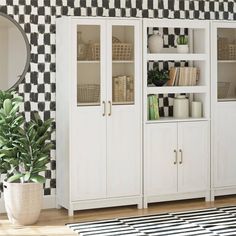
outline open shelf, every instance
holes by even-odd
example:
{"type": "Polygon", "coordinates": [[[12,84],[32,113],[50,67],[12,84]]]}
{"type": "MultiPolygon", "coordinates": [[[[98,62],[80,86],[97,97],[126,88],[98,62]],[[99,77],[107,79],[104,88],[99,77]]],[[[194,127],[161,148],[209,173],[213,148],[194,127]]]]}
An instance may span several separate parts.
{"type": "Polygon", "coordinates": [[[204,118],[191,118],[191,117],[184,119],[177,119],[173,117],[160,117],[160,119],[156,120],[150,120],[146,121],[146,124],[164,123],[167,122],[181,122],[196,121],[206,121],[209,119],[202,117],[204,118]]]}
{"type": "Polygon", "coordinates": [[[207,54],[201,54],[189,53],[185,54],[173,53],[160,54],[162,53],[157,54],[153,53],[154,54],[151,53],[147,54],[147,60],[152,61],[187,61],[200,61],[207,60],[207,54]]]}
{"type": "Polygon", "coordinates": [[[159,94],[176,93],[205,93],[209,92],[207,86],[165,86],[161,87],[147,87],[147,94],[159,94]]]}

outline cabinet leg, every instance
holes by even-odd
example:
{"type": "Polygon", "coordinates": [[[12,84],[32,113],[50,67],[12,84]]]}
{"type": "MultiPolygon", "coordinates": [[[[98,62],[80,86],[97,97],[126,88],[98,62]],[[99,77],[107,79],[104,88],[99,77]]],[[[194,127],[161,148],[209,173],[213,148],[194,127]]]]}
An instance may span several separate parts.
{"type": "Polygon", "coordinates": [[[73,209],[69,208],[68,211],[68,216],[74,216],[74,212],[73,209]]]}
{"type": "Polygon", "coordinates": [[[146,209],[148,208],[148,204],[146,200],[144,200],[143,203],[143,208],[146,209]]]}
{"type": "Polygon", "coordinates": [[[205,200],[206,202],[210,202],[211,200],[211,192],[209,191],[206,192],[205,200]]]}
{"type": "Polygon", "coordinates": [[[62,206],[58,204],[56,204],[56,209],[62,209],[62,206]]]}
{"type": "Polygon", "coordinates": [[[138,205],[137,203],[137,208],[139,209],[143,209],[143,203],[141,201],[138,205]]]}
{"type": "Polygon", "coordinates": [[[212,202],[215,201],[215,197],[214,190],[212,190],[210,195],[210,199],[212,202]]]}

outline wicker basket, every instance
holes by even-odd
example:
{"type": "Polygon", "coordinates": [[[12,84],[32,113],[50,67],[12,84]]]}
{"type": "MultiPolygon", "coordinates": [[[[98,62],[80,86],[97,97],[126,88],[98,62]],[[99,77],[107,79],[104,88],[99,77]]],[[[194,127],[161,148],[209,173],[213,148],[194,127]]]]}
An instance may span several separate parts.
{"type": "Polygon", "coordinates": [[[226,98],[228,94],[230,86],[230,82],[218,82],[218,97],[219,99],[224,98],[226,98]]]}
{"type": "Polygon", "coordinates": [[[132,48],[132,44],[126,43],[114,43],[112,46],[112,59],[115,60],[130,60],[131,58],[132,48]]]}
{"type": "Polygon", "coordinates": [[[219,39],[218,37],[218,59],[221,60],[228,60],[229,56],[229,45],[228,38],[224,38],[220,37],[219,39]]]}
{"type": "MultiPolygon", "coordinates": [[[[126,43],[113,43],[112,46],[112,59],[115,60],[131,60],[132,46],[132,44],[126,43]]],[[[90,46],[90,47],[88,55],[89,59],[94,60],[100,60],[100,45],[99,43],[95,43],[91,45],[90,46]]]]}
{"type": "Polygon", "coordinates": [[[231,60],[235,60],[236,58],[236,44],[230,44],[228,45],[229,51],[229,55],[228,59],[231,60]]]}
{"type": "Polygon", "coordinates": [[[78,85],[77,98],[78,103],[84,103],[99,102],[100,94],[100,85],[98,84],[84,84],[82,85],[78,85]]]}

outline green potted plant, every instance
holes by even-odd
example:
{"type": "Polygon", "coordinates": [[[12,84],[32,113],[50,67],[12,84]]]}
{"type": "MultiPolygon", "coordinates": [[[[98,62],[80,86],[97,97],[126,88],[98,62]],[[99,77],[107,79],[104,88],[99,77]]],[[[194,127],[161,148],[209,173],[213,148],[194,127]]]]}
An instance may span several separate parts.
{"type": "Polygon", "coordinates": [[[154,70],[149,70],[148,73],[148,85],[152,85],[153,84],[157,86],[162,86],[167,83],[167,82],[169,79],[169,75],[168,70],[159,70],[156,68],[152,69],[154,70]]]}
{"type": "Polygon", "coordinates": [[[35,223],[39,216],[42,207],[43,189],[43,184],[45,179],[40,173],[47,169],[47,165],[50,161],[50,151],[54,145],[50,142],[50,138],[53,131],[52,125],[53,119],[48,119],[46,122],[42,121],[38,113],[34,113],[34,117],[28,122],[26,122],[24,116],[19,111],[19,107],[22,101],[22,97],[18,96],[13,92],[4,92],[0,91],[0,174],[4,174],[7,175],[3,184],[5,205],[9,220],[13,223],[24,225],[29,225],[35,223]]]}
{"type": "Polygon", "coordinates": [[[180,53],[187,53],[189,52],[188,41],[188,37],[184,35],[180,35],[179,37],[178,35],[177,42],[177,52],[180,53]]]}

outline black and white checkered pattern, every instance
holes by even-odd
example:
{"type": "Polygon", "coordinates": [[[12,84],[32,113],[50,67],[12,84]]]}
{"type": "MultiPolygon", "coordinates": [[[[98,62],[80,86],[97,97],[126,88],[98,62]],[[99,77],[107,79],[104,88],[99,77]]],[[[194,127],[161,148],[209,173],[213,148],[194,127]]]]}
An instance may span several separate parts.
{"type": "MultiPolygon", "coordinates": [[[[56,88],[55,65],[55,56],[56,52],[55,37],[56,32],[55,23],[56,18],[63,15],[78,16],[100,16],[121,17],[170,18],[193,19],[217,19],[236,20],[236,4],[234,0],[149,0],[145,1],[141,0],[0,0],[0,11],[14,18],[23,28],[29,40],[31,48],[31,60],[29,69],[24,81],[19,85],[18,90],[24,97],[24,104],[21,109],[25,112],[25,116],[28,120],[36,109],[44,119],[51,118],[55,118],[55,98],[56,88]]],[[[45,186],[45,195],[51,195],[55,194],[56,181],[55,180],[56,159],[55,150],[51,152],[52,159],[50,165],[50,170],[46,171],[45,175],[47,179],[45,186]]],[[[175,42],[171,41],[173,35],[179,33],[174,31],[164,34],[164,40],[173,46],[175,42]]],[[[55,143],[55,133],[52,138],[55,143]]]]}
{"type": "Polygon", "coordinates": [[[214,208],[174,213],[168,213],[153,215],[114,219],[108,220],[69,224],[68,225],[72,230],[82,236],[90,236],[101,235],[105,236],[116,235],[132,235],[139,236],[137,235],[156,236],[198,236],[202,235],[211,236],[215,235],[222,236],[231,236],[236,235],[236,206],[230,207],[214,208]]]}

